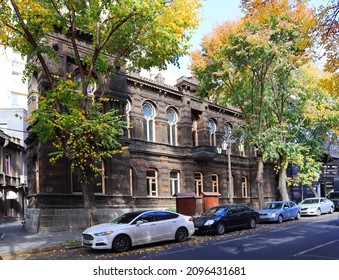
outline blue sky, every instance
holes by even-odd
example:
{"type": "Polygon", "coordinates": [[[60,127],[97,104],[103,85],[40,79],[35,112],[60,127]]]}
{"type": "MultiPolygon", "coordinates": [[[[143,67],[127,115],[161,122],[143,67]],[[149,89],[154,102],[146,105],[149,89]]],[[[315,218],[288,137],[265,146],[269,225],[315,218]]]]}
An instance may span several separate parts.
{"type": "MultiPolygon", "coordinates": [[[[205,0],[202,7],[201,12],[202,21],[199,27],[194,34],[190,42],[192,46],[192,50],[198,48],[203,35],[211,32],[214,26],[224,22],[231,19],[235,19],[241,16],[240,0],[205,0]]],[[[170,85],[174,85],[176,83],[176,79],[180,78],[182,76],[191,76],[191,74],[187,68],[190,63],[189,55],[180,59],[180,69],[170,64],[167,71],[163,71],[162,74],[165,78],[165,82],[170,85]]],[[[327,4],[328,0],[311,0],[309,4],[317,6],[321,4],[327,4]]],[[[158,72],[156,71],[151,71],[151,75],[155,76],[154,75],[158,72]]]]}

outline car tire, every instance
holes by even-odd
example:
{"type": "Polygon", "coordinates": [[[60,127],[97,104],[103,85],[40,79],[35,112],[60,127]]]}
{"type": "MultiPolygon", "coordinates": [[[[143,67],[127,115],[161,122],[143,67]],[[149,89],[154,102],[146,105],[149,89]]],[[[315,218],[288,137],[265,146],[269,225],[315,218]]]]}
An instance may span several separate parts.
{"type": "Polygon", "coordinates": [[[300,220],[301,216],[300,212],[297,212],[296,216],[295,217],[296,220],[300,220]]]}
{"type": "Polygon", "coordinates": [[[330,212],[328,213],[332,214],[334,211],[334,207],[330,207],[330,212]]]}
{"type": "Polygon", "coordinates": [[[117,252],[124,252],[129,250],[131,246],[131,242],[130,237],[125,234],[119,234],[121,235],[116,236],[113,241],[112,244],[112,249],[117,252]]]}
{"type": "Polygon", "coordinates": [[[178,242],[182,242],[188,239],[188,231],[185,227],[181,227],[177,229],[175,236],[175,241],[178,242]]]}
{"type": "Polygon", "coordinates": [[[216,234],[221,235],[223,235],[224,234],[226,229],[224,224],[221,222],[219,222],[216,226],[216,231],[215,229],[216,234]]]}
{"type": "Polygon", "coordinates": [[[318,208],[316,214],[318,216],[320,216],[322,213],[320,208],[318,208]]]}
{"type": "Polygon", "coordinates": [[[248,228],[250,229],[254,229],[255,228],[257,223],[255,218],[250,218],[248,228]]]}
{"type": "Polygon", "coordinates": [[[283,216],[281,215],[279,215],[277,221],[278,223],[282,223],[283,221],[283,216]]]}

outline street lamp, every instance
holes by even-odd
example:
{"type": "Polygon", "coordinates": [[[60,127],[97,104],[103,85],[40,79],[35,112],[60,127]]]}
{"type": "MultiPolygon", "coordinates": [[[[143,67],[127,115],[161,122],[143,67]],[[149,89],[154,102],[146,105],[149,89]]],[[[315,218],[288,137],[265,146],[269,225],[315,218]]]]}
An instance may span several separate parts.
{"type": "Polygon", "coordinates": [[[232,138],[231,134],[228,134],[224,136],[222,141],[220,145],[217,148],[218,155],[222,153],[222,151],[227,151],[228,161],[228,176],[229,178],[228,183],[229,203],[232,204],[233,204],[233,181],[231,167],[231,156],[230,158],[231,152],[231,144],[237,143],[235,138],[232,138]]]}

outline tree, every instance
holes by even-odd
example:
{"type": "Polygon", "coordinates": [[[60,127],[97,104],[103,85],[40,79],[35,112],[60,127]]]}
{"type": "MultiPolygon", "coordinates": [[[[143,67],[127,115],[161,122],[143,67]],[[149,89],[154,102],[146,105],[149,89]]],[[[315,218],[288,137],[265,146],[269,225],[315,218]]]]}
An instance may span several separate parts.
{"type": "Polygon", "coordinates": [[[164,69],[168,63],[177,64],[179,57],[185,54],[192,31],[198,26],[199,20],[198,16],[199,0],[126,0],[122,1],[106,0],[83,0],[79,1],[67,0],[60,1],[48,0],[12,0],[0,2],[0,43],[13,49],[30,58],[26,67],[26,76],[30,76],[33,72],[43,72],[48,82],[49,89],[40,95],[40,105],[30,119],[32,130],[42,142],[52,142],[56,152],[50,155],[53,162],[64,156],[70,160],[72,168],[78,171],[81,176],[83,187],[83,195],[87,222],[89,226],[97,222],[94,194],[88,185],[95,173],[99,172],[98,164],[121,150],[121,145],[117,139],[126,125],[116,111],[105,107],[108,79],[118,67],[125,65],[132,70],[143,68],[148,69],[155,66],[164,69]],[[58,32],[70,40],[73,52],[72,58],[77,68],[77,78],[71,73],[66,73],[62,76],[55,76],[50,60],[58,61],[58,52],[49,43],[49,35],[58,32]],[[92,47],[84,52],[80,38],[86,36],[92,47]],[[101,88],[95,92],[95,99],[91,94],[91,86],[94,80],[101,88]],[[97,79],[99,73],[101,78],[97,79]]]}
{"type": "MultiPolygon", "coordinates": [[[[201,82],[200,93],[213,95],[215,100],[223,105],[231,104],[241,109],[245,125],[247,143],[253,144],[257,148],[258,168],[256,182],[258,189],[259,207],[263,207],[264,203],[263,177],[264,173],[264,161],[270,159],[278,160],[279,170],[287,165],[288,158],[295,154],[298,146],[293,143],[289,142],[287,113],[293,92],[289,81],[293,71],[308,60],[309,30],[314,24],[314,18],[303,1],[254,1],[242,1],[245,16],[238,21],[228,22],[215,28],[212,34],[205,36],[202,43],[202,49],[192,53],[192,69],[201,82]],[[278,145],[273,147],[274,142],[278,145]]],[[[283,199],[287,199],[286,183],[279,186],[283,199]]]]}

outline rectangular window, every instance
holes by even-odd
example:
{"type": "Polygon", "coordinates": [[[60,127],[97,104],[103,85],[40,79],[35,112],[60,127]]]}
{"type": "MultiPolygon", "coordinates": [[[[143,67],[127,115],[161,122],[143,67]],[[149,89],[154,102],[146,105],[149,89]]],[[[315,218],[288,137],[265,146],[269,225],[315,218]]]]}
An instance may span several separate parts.
{"type": "Polygon", "coordinates": [[[168,125],[168,143],[171,145],[175,145],[173,146],[177,145],[176,140],[176,126],[174,125],[168,125]]]}
{"type": "MultiPolygon", "coordinates": [[[[98,161],[97,165],[99,168],[100,174],[95,174],[95,175],[92,181],[89,183],[95,194],[96,193],[103,193],[105,192],[104,187],[104,167],[103,163],[99,162],[98,161]]],[[[76,172],[73,172],[72,175],[72,191],[75,192],[82,192],[82,184],[81,179],[79,176],[76,172]]]]}
{"type": "Polygon", "coordinates": [[[175,194],[180,192],[180,176],[179,172],[175,171],[171,171],[173,172],[170,172],[170,195],[173,196],[175,194]]]}
{"type": "Polygon", "coordinates": [[[146,180],[147,196],[154,197],[156,197],[158,194],[157,177],[157,171],[152,169],[148,169],[150,170],[146,170],[146,180]]]}
{"type": "Polygon", "coordinates": [[[10,155],[6,153],[5,156],[5,171],[4,169],[5,174],[10,175],[11,175],[11,157],[10,155]]]}
{"type": "Polygon", "coordinates": [[[201,172],[196,172],[195,175],[195,191],[197,195],[200,195],[203,191],[203,176],[201,172]]]}
{"type": "Polygon", "coordinates": [[[248,188],[247,177],[243,176],[242,179],[241,187],[242,189],[242,197],[248,197],[248,188]]]}
{"type": "Polygon", "coordinates": [[[212,188],[213,192],[219,192],[219,176],[216,174],[212,174],[212,188]]]}

